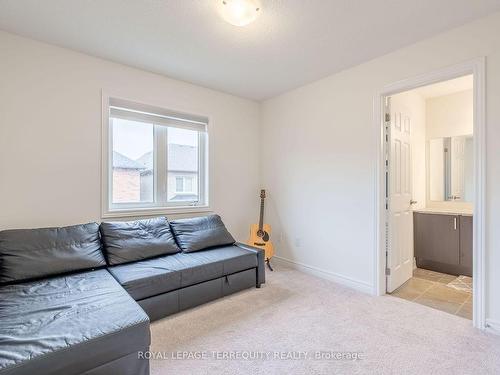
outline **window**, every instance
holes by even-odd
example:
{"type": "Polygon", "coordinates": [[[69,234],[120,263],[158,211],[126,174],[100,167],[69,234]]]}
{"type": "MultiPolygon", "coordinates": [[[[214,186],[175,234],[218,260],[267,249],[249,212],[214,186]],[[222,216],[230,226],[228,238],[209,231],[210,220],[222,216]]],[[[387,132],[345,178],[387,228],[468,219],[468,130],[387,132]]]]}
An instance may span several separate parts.
{"type": "Polygon", "coordinates": [[[103,215],[119,212],[125,213],[140,210],[169,209],[178,209],[208,206],[208,185],[207,162],[208,136],[207,131],[208,119],[201,117],[176,113],[162,109],[113,98],[109,98],[109,109],[107,129],[106,175],[107,185],[105,190],[106,202],[106,209],[103,215]]]}
{"type": "Polygon", "coordinates": [[[176,187],[175,191],[176,193],[181,192],[183,192],[184,188],[184,181],[183,177],[176,177],[176,187]]]}
{"type": "Polygon", "coordinates": [[[194,183],[194,177],[188,176],[180,177],[182,176],[176,176],[175,179],[176,179],[175,184],[176,182],[175,189],[175,193],[182,193],[187,192],[194,193],[195,191],[194,189],[193,191],[194,183]]]}

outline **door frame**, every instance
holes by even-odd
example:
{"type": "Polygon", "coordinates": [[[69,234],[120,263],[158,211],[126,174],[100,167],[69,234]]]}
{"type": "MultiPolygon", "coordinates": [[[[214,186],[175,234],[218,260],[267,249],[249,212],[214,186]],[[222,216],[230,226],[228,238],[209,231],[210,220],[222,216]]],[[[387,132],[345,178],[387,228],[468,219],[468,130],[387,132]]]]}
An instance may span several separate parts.
{"type": "Polygon", "coordinates": [[[375,261],[374,278],[374,295],[386,295],[386,278],[385,274],[386,262],[385,248],[387,215],[385,207],[385,158],[384,101],[386,97],[428,85],[472,74],[473,78],[473,130],[474,160],[473,243],[473,326],[480,329],[485,329],[485,215],[486,173],[485,169],[486,159],[485,127],[486,87],[485,83],[486,65],[486,57],[481,57],[387,85],[377,92],[374,99],[374,131],[377,142],[375,160],[375,236],[374,257],[375,261]]]}

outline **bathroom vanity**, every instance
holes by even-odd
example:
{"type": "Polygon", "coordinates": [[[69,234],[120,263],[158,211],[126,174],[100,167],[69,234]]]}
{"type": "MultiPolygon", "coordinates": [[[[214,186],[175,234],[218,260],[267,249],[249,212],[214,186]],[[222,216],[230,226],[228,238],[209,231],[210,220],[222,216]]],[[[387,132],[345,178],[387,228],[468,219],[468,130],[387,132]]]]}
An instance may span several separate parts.
{"type": "Polygon", "coordinates": [[[467,210],[424,209],[414,211],[414,251],[417,267],[454,275],[461,275],[472,276],[472,247],[473,219],[472,212],[467,210]]]}
{"type": "Polygon", "coordinates": [[[427,143],[427,153],[426,168],[427,172],[426,207],[414,210],[414,252],[417,267],[454,275],[472,276],[473,220],[472,210],[473,204],[473,136],[470,134],[430,139],[427,143]]]}

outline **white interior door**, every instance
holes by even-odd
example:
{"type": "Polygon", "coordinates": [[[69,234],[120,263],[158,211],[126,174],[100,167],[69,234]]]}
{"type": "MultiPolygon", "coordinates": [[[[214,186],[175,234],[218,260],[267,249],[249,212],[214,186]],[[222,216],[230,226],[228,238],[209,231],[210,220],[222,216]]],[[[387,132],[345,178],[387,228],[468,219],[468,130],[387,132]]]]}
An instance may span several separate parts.
{"type": "Polygon", "coordinates": [[[390,121],[386,125],[388,135],[387,140],[387,149],[389,180],[387,202],[388,206],[387,271],[387,292],[392,292],[413,276],[413,215],[411,206],[412,196],[412,167],[411,128],[412,124],[410,114],[398,100],[391,100],[389,105],[390,121]]]}

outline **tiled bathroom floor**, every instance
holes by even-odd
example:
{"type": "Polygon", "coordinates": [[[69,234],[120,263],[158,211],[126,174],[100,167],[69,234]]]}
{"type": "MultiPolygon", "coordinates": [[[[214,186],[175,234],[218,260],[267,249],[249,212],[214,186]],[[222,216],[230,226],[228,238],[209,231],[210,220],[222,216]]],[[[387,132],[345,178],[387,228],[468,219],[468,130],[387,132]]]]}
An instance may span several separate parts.
{"type": "Polygon", "coordinates": [[[390,295],[392,295],[456,315],[472,320],[472,278],[461,276],[460,277],[418,268],[413,271],[413,277],[390,295]]]}

